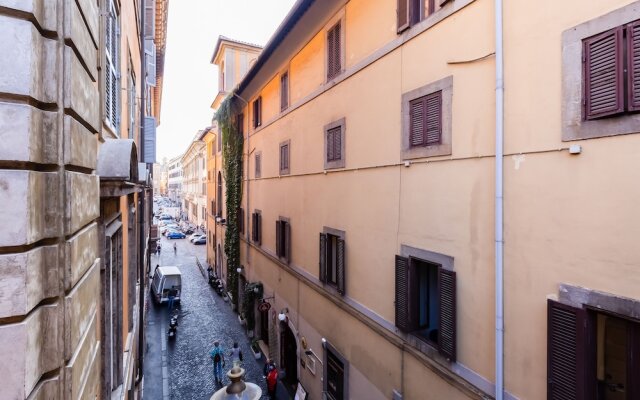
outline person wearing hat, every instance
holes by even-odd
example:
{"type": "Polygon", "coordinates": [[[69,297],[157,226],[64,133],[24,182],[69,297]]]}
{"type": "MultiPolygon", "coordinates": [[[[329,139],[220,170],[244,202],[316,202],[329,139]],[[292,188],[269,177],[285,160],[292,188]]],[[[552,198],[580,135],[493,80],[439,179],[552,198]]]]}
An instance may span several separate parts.
{"type": "Polygon", "coordinates": [[[214,370],[214,375],[216,383],[221,383],[222,379],[222,370],[225,366],[224,352],[217,339],[214,343],[214,347],[209,353],[211,358],[213,362],[214,370]]]}

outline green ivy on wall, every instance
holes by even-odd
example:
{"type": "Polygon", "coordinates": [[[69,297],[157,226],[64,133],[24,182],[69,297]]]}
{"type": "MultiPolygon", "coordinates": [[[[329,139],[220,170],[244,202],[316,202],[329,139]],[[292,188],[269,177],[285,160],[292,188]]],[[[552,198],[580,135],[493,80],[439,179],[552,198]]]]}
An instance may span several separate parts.
{"type": "Polygon", "coordinates": [[[243,156],[243,135],[239,134],[235,121],[236,112],[232,100],[235,96],[231,93],[222,103],[216,114],[216,118],[222,138],[223,172],[225,178],[226,194],[226,225],[224,251],[227,257],[227,289],[231,294],[231,300],[236,306],[238,302],[238,276],[237,269],[240,265],[240,240],[238,226],[238,217],[242,196],[243,156]]]}

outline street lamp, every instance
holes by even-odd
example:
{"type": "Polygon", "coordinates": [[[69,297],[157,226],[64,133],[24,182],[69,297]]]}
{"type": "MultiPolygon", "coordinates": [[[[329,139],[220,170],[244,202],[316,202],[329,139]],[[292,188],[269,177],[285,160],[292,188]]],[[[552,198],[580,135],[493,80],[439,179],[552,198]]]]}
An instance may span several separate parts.
{"type": "Polygon", "coordinates": [[[278,316],[278,317],[281,322],[285,322],[287,318],[287,313],[289,312],[288,308],[283,308],[285,309],[282,309],[278,316]]]}

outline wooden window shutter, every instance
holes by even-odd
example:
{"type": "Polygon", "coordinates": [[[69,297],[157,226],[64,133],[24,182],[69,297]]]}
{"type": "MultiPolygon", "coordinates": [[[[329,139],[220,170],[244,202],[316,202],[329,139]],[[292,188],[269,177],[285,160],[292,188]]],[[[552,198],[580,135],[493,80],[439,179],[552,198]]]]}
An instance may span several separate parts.
{"type": "Polygon", "coordinates": [[[547,350],[548,376],[548,399],[585,399],[585,364],[586,310],[563,304],[552,300],[548,300],[547,350]]]}
{"type": "Polygon", "coordinates": [[[342,43],[341,38],[341,22],[337,22],[327,33],[327,79],[331,79],[339,74],[342,71],[341,58],[342,51],[341,46],[342,43]]]}
{"type": "Polygon", "coordinates": [[[287,263],[289,263],[291,259],[291,225],[287,222],[283,222],[282,225],[284,229],[283,236],[284,234],[283,252],[283,256],[285,259],[287,263]]]}
{"type": "Polygon", "coordinates": [[[261,245],[261,235],[262,229],[261,214],[258,213],[257,216],[257,239],[258,245],[261,245]]]}
{"type": "Polygon", "coordinates": [[[257,240],[256,231],[257,233],[257,228],[256,215],[258,215],[254,212],[251,216],[251,240],[254,242],[258,241],[257,240]]]}
{"type": "Polygon", "coordinates": [[[343,295],[345,294],[346,285],[345,278],[345,243],[343,239],[338,238],[336,242],[337,244],[336,270],[337,282],[337,289],[340,294],[343,295]]]}
{"type": "Polygon", "coordinates": [[[327,239],[327,235],[323,233],[320,233],[319,242],[319,278],[321,282],[326,283],[327,279],[326,264],[326,253],[327,239]]]}
{"type": "Polygon", "coordinates": [[[398,0],[397,5],[397,32],[399,33],[409,28],[410,24],[410,17],[409,12],[410,14],[409,0],[398,0]]]}
{"type": "Polygon", "coordinates": [[[289,90],[289,77],[288,72],[286,72],[281,75],[281,94],[281,111],[282,111],[288,108],[289,90]]]}
{"type": "Polygon", "coordinates": [[[278,220],[276,222],[276,253],[278,257],[282,257],[283,253],[282,252],[282,239],[283,241],[282,234],[282,221],[278,220]]]}
{"type": "Polygon", "coordinates": [[[640,20],[627,25],[627,64],[628,76],[627,85],[628,100],[627,102],[629,111],[640,111],[640,20]]]}
{"type": "Polygon", "coordinates": [[[454,271],[446,270],[440,267],[438,280],[440,301],[439,302],[439,323],[438,340],[440,353],[451,361],[456,361],[456,274],[454,271]]]}
{"type": "Polygon", "coordinates": [[[255,177],[257,178],[261,177],[261,154],[256,154],[255,157],[255,177]]]}
{"type": "Polygon", "coordinates": [[[424,128],[425,126],[424,141],[425,145],[433,145],[441,143],[442,125],[442,92],[439,91],[430,95],[426,96],[425,103],[425,121],[424,128]]]}
{"type": "Polygon", "coordinates": [[[585,117],[588,120],[616,114],[624,111],[623,86],[623,27],[618,27],[583,41],[583,61],[584,97],[585,117]]]}
{"type": "Polygon", "coordinates": [[[410,102],[410,137],[409,139],[411,147],[420,146],[424,144],[423,134],[424,130],[425,115],[424,104],[424,98],[419,98],[421,99],[416,99],[410,102]]]}
{"type": "Polygon", "coordinates": [[[409,284],[410,286],[409,262],[408,258],[396,255],[395,260],[395,324],[402,332],[409,332],[410,328],[409,313],[409,284]]]}

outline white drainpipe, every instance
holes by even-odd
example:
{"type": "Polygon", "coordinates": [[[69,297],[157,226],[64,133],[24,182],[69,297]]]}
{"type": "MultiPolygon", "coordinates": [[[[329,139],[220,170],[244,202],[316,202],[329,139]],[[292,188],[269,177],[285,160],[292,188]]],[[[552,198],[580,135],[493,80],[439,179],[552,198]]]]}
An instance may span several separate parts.
{"type": "Polygon", "coordinates": [[[502,400],[504,392],[503,372],[504,350],[504,324],[503,277],[503,170],[504,111],[504,87],[503,56],[503,0],[495,0],[495,24],[496,86],[495,91],[496,99],[495,122],[495,227],[495,307],[496,316],[495,325],[496,330],[495,343],[495,365],[496,369],[495,400],[502,400]]]}

